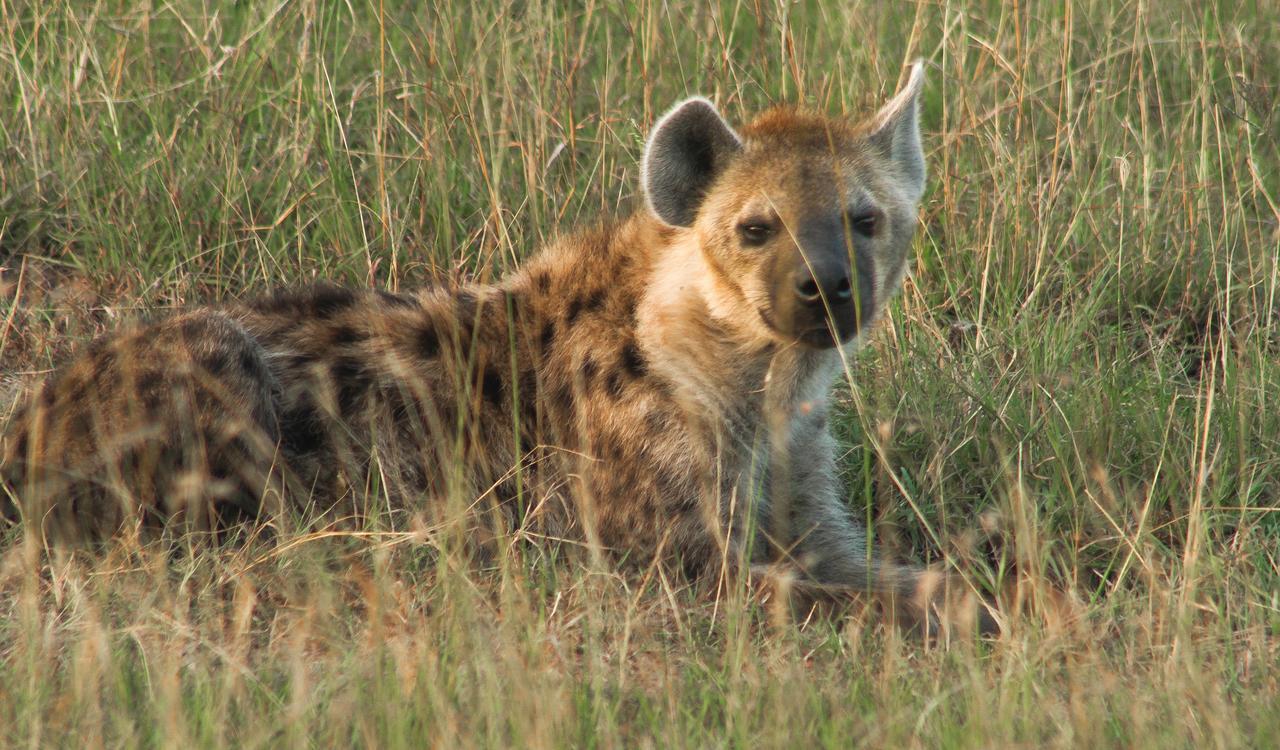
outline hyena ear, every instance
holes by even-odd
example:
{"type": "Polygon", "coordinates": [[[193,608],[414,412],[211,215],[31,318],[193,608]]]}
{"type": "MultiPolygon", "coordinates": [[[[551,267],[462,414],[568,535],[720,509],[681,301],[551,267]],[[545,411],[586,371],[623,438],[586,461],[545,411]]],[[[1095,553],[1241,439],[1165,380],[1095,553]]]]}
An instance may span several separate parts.
{"type": "Polygon", "coordinates": [[[743,148],[739,137],[720,115],[712,103],[705,98],[694,97],[677,104],[655,125],[646,145],[641,166],[642,182],[648,207],[657,218],[672,226],[689,226],[693,224],[705,193],[730,158],[743,148]]]}
{"type": "Polygon", "coordinates": [[[872,117],[869,139],[873,146],[881,151],[898,172],[904,193],[917,202],[924,191],[925,175],[926,171],[918,124],[919,96],[924,80],[924,67],[922,61],[916,61],[913,65],[906,85],[872,117]]]}

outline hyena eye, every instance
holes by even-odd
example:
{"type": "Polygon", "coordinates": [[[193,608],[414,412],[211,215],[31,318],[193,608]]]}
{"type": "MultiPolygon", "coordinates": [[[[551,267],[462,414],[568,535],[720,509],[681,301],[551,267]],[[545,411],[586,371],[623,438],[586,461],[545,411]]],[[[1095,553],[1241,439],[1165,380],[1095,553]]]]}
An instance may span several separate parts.
{"type": "Polygon", "coordinates": [[[737,225],[738,232],[744,244],[755,246],[762,245],[771,238],[775,231],[774,225],[762,220],[749,220],[737,225]]]}
{"type": "Polygon", "coordinates": [[[878,232],[880,221],[880,217],[878,213],[874,212],[850,212],[847,216],[847,220],[850,230],[859,235],[867,238],[874,237],[878,232]]]}

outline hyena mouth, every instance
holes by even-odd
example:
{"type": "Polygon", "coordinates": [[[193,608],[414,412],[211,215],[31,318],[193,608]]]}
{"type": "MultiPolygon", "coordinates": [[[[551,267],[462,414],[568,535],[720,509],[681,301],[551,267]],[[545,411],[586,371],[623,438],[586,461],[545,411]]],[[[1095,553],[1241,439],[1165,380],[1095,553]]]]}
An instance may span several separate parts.
{"type": "Polygon", "coordinates": [[[777,323],[766,309],[757,309],[758,316],[768,329],[779,336],[788,339],[805,346],[817,349],[830,349],[849,343],[861,329],[854,320],[846,324],[834,322],[828,319],[817,325],[798,331],[787,329],[777,323]]]}
{"type": "Polygon", "coordinates": [[[853,337],[853,331],[837,332],[834,326],[829,324],[823,327],[811,329],[802,333],[797,337],[800,342],[806,345],[817,348],[833,348],[847,342],[853,337]]]}

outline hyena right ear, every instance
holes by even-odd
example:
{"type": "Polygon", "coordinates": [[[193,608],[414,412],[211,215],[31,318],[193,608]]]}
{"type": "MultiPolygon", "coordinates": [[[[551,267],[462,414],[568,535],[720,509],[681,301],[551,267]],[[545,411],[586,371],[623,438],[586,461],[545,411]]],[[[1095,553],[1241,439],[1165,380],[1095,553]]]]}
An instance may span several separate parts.
{"type": "Polygon", "coordinates": [[[693,224],[705,193],[730,158],[743,148],[740,139],[720,115],[712,103],[705,98],[695,97],[677,104],[655,125],[646,145],[641,168],[642,182],[648,206],[655,216],[669,225],[687,227],[693,224]]]}
{"type": "Polygon", "coordinates": [[[869,136],[870,142],[882,152],[895,169],[901,181],[901,186],[912,201],[918,201],[924,191],[925,181],[925,165],[919,130],[919,97],[924,81],[924,67],[922,62],[917,61],[912,65],[906,85],[872,117],[869,136]]]}

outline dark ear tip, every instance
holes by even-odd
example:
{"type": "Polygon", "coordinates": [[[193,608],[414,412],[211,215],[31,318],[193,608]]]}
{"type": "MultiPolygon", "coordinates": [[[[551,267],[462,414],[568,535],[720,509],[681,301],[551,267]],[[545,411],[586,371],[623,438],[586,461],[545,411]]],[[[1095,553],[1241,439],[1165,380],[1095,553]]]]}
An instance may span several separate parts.
{"type": "Polygon", "coordinates": [[[715,106],[709,98],[704,96],[695,94],[685,99],[673,106],[673,110],[678,110],[688,106],[699,107],[703,107],[708,109],[715,110],[715,106]]]}
{"type": "Polygon", "coordinates": [[[713,117],[718,120],[723,119],[716,105],[708,98],[700,96],[695,96],[687,99],[678,105],[679,111],[694,114],[700,117],[713,117]]]}
{"type": "Polygon", "coordinates": [[[712,112],[718,112],[713,102],[707,97],[700,95],[694,95],[673,104],[664,117],[668,117],[687,110],[706,110],[712,112]]]}
{"type": "Polygon", "coordinates": [[[717,125],[727,128],[717,108],[709,99],[699,96],[694,96],[677,103],[660,118],[653,128],[653,134],[659,138],[664,133],[682,132],[695,128],[705,128],[714,129],[717,125]]]}

